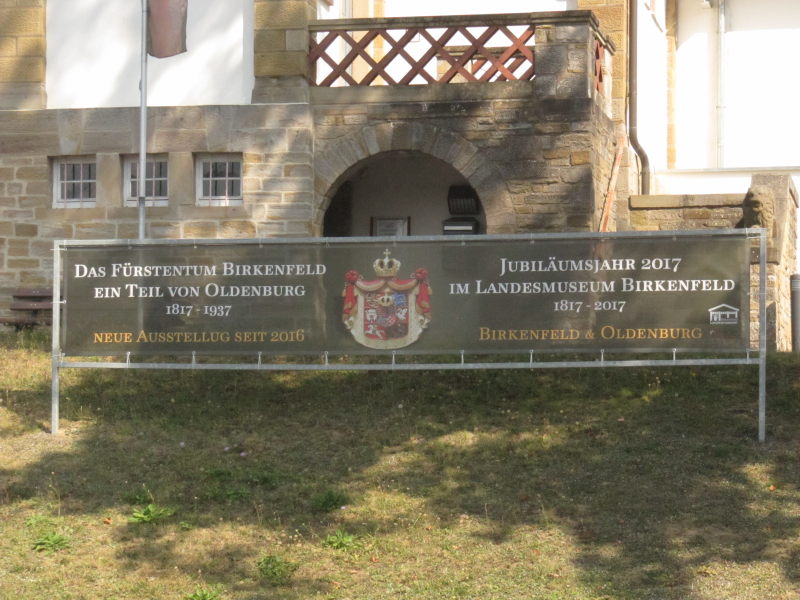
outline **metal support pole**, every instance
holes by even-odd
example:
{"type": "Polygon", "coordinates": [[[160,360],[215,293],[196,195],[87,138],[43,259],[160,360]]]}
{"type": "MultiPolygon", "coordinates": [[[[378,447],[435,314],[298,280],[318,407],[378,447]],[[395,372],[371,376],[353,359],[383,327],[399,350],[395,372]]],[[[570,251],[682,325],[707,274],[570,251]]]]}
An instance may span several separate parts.
{"type": "Polygon", "coordinates": [[[57,434],[59,430],[59,376],[58,357],[54,354],[52,358],[51,392],[51,434],[57,434]]]}
{"type": "Polygon", "coordinates": [[[147,137],[147,0],[142,0],[141,39],[141,68],[140,91],[140,123],[139,136],[140,140],[139,149],[138,188],[138,239],[145,240],[145,215],[146,193],[146,159],[147,137]]]}
{"type": "Polygon", "coordinates": [[[792,351],[796,353],[800,353],[800,274],[795,274],[790,276],[791,300],[791,313],[792,335],[792,351]]]}
{"type": "Polygon", "coordinates": [[[51,349],[52,353],[51,362],[52,367],[51,378],[51,434],[57,434],[59,429],[59,370],[61,357],[60,340],[61,292],[61,283],[60,279],[61,269],[61,247],[59,241],[55,241],[53,249],[53,288],[52,301],[53,305],[52,316],[52,332],[51,349]]]}
{"type": "Polygon", "coordinates": [[[766,268],[767,270],[766,259],[767,249],[766,230],[762,229],[760,233],[759,244],[759,357],[759,395],[758,412],[759,416],[758,433],[759,442],[766,442],[766,386],[767,320],[766,302],[767,291],[766,287],[767,277],[766,268]]]}

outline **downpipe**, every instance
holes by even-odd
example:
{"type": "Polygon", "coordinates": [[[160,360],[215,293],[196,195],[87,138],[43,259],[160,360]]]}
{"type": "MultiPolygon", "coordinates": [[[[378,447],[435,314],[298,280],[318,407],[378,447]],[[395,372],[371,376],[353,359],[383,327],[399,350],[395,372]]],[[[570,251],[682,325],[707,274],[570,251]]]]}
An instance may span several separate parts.
{"type": "Polygon", "coordinates": [[[631,146],[639,158],[640,164],[640,194],[645,195],[650,195],[650,178],[651,172],[649,159],[638,138],[638,4],[639,0],[629,0],[629,16],[628,29],[629,33],[628,62],[628,92],[629,96],[628,117],[628,135],[631,146]]]}

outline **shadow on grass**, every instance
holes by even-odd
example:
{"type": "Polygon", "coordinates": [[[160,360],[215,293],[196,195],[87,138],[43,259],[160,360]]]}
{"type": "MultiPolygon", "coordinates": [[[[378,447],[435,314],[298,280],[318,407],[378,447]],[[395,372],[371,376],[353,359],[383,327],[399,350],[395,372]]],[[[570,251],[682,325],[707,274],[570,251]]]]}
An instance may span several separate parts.
{"type": "MultiPolygon", "coordinates": [[[[446,527],[467,515],[483,524],[475,535],[500,545],[508,541],[519,527],[558,528],[573,537],[578,548],[577,566],[586,585],[617,598],[690,598],[699,567],[715,560],[743,565],[775,561],[789,580],[800,581],[800,557],[792,545],[800,532],[800,470],[795,433],[800,422],[797,358],[776,355],[769,364],[769,443],[760,446],[756,441],[756,370],[748,367],[511,372],[313,373],[69,371],[64,376],[61,413],[66,422],[90,420],[92,424],[68,452],[48,454],[27,470],[3,473],[7,503],[57,490],[61,514],[88,514],[148,501],[175,508],[195,528],[242,523],[321,537],[331,521],[314,511],[313,496],[327,489],[343,490],[356,505],[373,490],[395,491],[416,499],[446,527]],[[386,458],[401,454],[406,458],[394,463],[386,458]]],[[[245,577],[242,551],[227,542],[214,559],[191,561],[175,556],[178,541],[170,529],[131,525],[116,532],[130,564],[170,562],[187,573],[202,569],[221,582],[232,583],[245,577]]],[[[49,419],[49,388],[27,391],[13,407],[28,424],[49,419]]],[[[371,515],[363,533],[378,534],[402,530],[394,516],[371,515]]],[[[303,597],[325,588],[325,582],[300,579],[283,598],[303,597]]]]}

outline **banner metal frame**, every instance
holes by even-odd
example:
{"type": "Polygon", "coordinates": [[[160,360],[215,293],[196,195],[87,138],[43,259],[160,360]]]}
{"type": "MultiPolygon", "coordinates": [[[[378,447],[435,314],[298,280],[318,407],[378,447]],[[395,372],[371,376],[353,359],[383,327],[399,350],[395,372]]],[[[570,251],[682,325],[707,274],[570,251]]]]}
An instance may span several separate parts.
{"type": "MultiPolygon", "coordinates": [[[[126,245],[130,247],[154,245],[225,245],[249,243],[290,245],[300,243],[326,244],[364,242],[398,245],[404,242],[447,241],[468,244],[471,236],[361,237],[335,238],[296,238],[172,240],[61,240],[54,241],[53,285],[51,420],[51,434],[59,432],[60,370],[66,368],[172,370],[312,371],[399,371],[424,370],[535,369],[640,367],[645,366],[694,366],[759,365],[758,404],[758,441],[766,442],[766,354],[767,340],[766,323],[767,245],[766,230],[759,228],[746,229],[694,230],[603,233],[563,233],[486,235],[480,236],[480,240],[529,240],[634,238],[723,237],[742,237],[752,242],[758,240],[758,348],[743,351],[746,355],[732,358],[678,358],[674,349],[671,359],[605,359],[606,350],[602,349],[594,360],[543,361],[534,359],[536,351],[530,349],[528,361],[482,362],[467,362],[464,351],[455,355],[458,360],[451,362],[398,362],[396,352],[389,353],[390,362],[357,363],[330,363],[327,351],[321,351],[318,363],[265,363],[260,352],[251,356],[258,362],[240,363],[198,362],[193,351],[190,362],[132,362],[128,352],[124,361],[99,362],[66,360],[60,348],[61,320],[60,307],[65,301],[61,300],[62,250],[71,246],[93,246],[126,245]]],[[[633,354],[634,350],[612,349],[613,354],[633,354]]],[[[652,353],[664,353],[663,349],[653,349],[652,353]]],[[[753,290],[750,284],[748,296],[752,297],[753,290]]],[[[749,267],[752,278],[753,261],[749,267]]]]}

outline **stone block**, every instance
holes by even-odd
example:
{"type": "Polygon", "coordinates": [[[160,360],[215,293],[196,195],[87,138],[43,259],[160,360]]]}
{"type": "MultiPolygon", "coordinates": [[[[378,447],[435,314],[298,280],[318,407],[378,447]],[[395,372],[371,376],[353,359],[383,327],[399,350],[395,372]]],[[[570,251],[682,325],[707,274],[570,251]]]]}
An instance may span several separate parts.
{"type": "Polygon", "coordinates": [[[213,220],[217,222],[222,219],[248,218],[248,210],[246,206],[238,206],[181,206],[177,218],[187,222],[204,223],[213,220]]]}
{"type": "Polygon", "coordinates": [[[311,179],[287,179],[270,179],[262,182],[261,191],[266,192],[313,192],[313,185],[311,179]]]}
{"type": "Polygon", "coordinates": [[[281,52],[287,50],[287,40],[286,31],[281,29],[273,30],[257,30],[254,34],[254,49],[255,53],[260,54],[272,52],[281,52]]]}
{"type": "Polygon", "coordinates": [[[312,235],[312,224],[307,221],[290,221],[285,223],[284,228],[284,235],[291,237],[308,237],[312,235]]]}
{"type": "Polygon", "coordinates": [[[17,206],[21,208],[48,208],[51,203],[50,199],[44,196],[21,196],[17,202],[17,206]]]}
{"type": "Polygon", "coordinates": [[[24,193],[30,196],[46,196],[49,200],[49,194],[51,191],[51,185],[49,180],[43,180],[41,181],[28,181],[25,185],[24,193]]]}
{"type": "Polygon", "coordinates": [[[411,124],[404,122],[397,123],[392,123],[392,130],[391,149],[396,150],[406,150],[411,148],[412,130],[411,124]]]}
{"type": "Polygon", "coordinates": [[[256,0],[254,7],[254,28],[258,30],[307,28],[309,19],[309,9],[306,0],[268,0],[260,1],[256,0]]]}
{"type": "Polygon", "coordinates": [[[556,87],[556,96],[562,98],[591,97],[591,87],[589,84],[589,80],[585,74],[567,74],[559,78],[556,87]]]}
{"type": "Polygon", "coordinates": [[[228,220],[226,221],[222,221],[220,225],[219,235],[223,238],[252,238],[256,237],[256,225],[251,221],[243,221],[239,220],[235,221],[228,220]]]}
{"type": "Polygon", "coordinates": [[[115,207],[122,206],[123,202],[123,178],[122,163],[119,154],[113,153],[97,154],[97,204],[103,206],[111,206],[115,207]]]}
{"type": "MultiPolygon", "coordinates": [[[[147,224],[147,230],[150,237],[161,239],[180,239],[181,235],[181,228],[180,223],[161,221],[152,221],[147,224]]],[[[138,235],[138,228],[137,230],[137,237],[138,235]]]]}
{"type": "MultiPolygon", "coordinates": [[[[151,137],[148,144],[149,152],[156,153],[166,153],[176,151],[184,151],[191,148],[197,151],[214,151],[207,147],[206,131],[202,130],[157,130],[151,137]]],[[[103,146],[101,142],[97,144],[95,151],[118,147],[118,142],[113,142],[115,136],[111,134],[107,134],[104,138],[108,145],[103,146]]],[[[93,141],[97,143],[98,139],[93,141]]]]}
{"type": "Polygon", "coordinates": [[[26,239],[8,239],[6,242],[6,253],[8,257],[24,257],[29,255],[30,240],[26,239]]]}
{"type": "Polygon", "coordinates": [[[44,60],[39,57],[32,57],[16,56],[14,57],[0,57],[0,81],[7,82],[19,82],[24,83],[41,82],[44,78],[44,60]]]}
{"type": "Polygon", "coordinates": [[[17,55],[17,38],[12,36],[2,36],[0,39],[0,57],[13,57],[17,55]]]}
{"type": "Polygon", "coordinates": [[[592,34],[588,25],[565,25],[559,24],[554,29],[552,41],[563,42],[589,42],[592,38],[592,34]]]}
{"type": "Polygon", "coordinates": [[[286,230],[284,222],[266,222],[257,224],[257,231],[258,237],[266,238],[269,237],[275,237],[284,235],[286,230]]]}
{"type": "Polygon", "coordinates": [[[572,230],[583,231],[591,231],[594,229],[592,215],[580,214],[578,215],[568,215],[566,219],[567,227],[572,230]]]}
{"type": "Polygon", "coordinates": [[[14,235],[18,237],[36,237],[38,234],[38,227],[36,224],[26,223],[14,223],[14,235]]]}
{"type": "Polygon", "coordinates": [[[341,172],[328,158],[326,155],[322,157],[318,157],[315,163],[315,170],[316,174],[315,183],[315,187],[322,190],[323,192],[327,190],[327,187],[335,181],[339,176],[341,172]],[[318,187],[318,182],[322,187],[318,187]]]}
{"type": "Polygon", "coordinates": [[[38,259],[34,258],[9,258],[6,262],[7,268],[12,269],[35,269],[39,268],[40,264],[38,259]]]}
{"type": "MultiPolygon", "coordinates": [[[[100,132],[121,132],[136,131],[138,141],[138,109],[126,108],[99,108],[95,109],[85,109],[80,111],[81,120],[79,125],[87,131],[100,132]]],[[[153,112],[159,109],[152,107],[148,110],[156,119],[159,115],[153,112]]],[[[152,132],[152,124],[150,128],[152,132]]]]}
{"type": "Polygon", "coordinates": [[[287,29],[285,32],[285,50],[292,51],[306,52],[309,47],[309,34],[306,28],[300,29],[287,29]]]}
{"type": "Polygon", "coordinates": [[[246,177],[259,178],[267,178],[267,179],[283,177],[286,166],[278,164],[252,163],[245,165],[244,173],[246,177]]]}
{"type": "Polygon", "coordinates": [[[45,103],[44,82],[4,82],[0,81],[0,109],[28,110],[45,109],[45,103]]]}
{"type": "Polygon", "coordinates": [[[683,212],[685,219],[690,220],[702,220],[711,219],[714,215],[714,211],[707,209],[702,209],[696,208],[694,209],[685,209],[683,212]]]}
{"type": "Polygon", "coordinates": [[[130,223],[121,223],[117,224],[116,239],[128,240],[129,239],[138,239],[138,224],[130,223]]]}
{"type": "Polygon", "coordinates": [[[52,267],[48,268],[47,269],[46,264],[43,260],[42,269],[30,271],[28,270],[23,270],[19,272],[19,284],[29,287],[48,287],[52,285],[48,274],[52,272],[52,267]]]}
{"type": "Polygon", "coordinates": [[[312,193],[303,192],[299,193],[284,193],[282,199],[283,203],[290,204],[294,203],[311,204],[314,202],[315,195],[312,193]]]}
{"type": "Polygon", "coordinates": [[[217,238],[217,224],[213,222],[204,221],[206,222],[189,222],[184,224],[183,229],[183,238],[217,238]]]}
{"type": "Polygon", "coordinates": [[[27,209],[23,210],[13,209],[5,209],[0,211],[0,218],[4,219],[15,220],[25,220],[34,218],[35,214],[34,210],[27,209]]]}
{"type": "Polygon", "coordinates": [[[311,179],[313,176],[313,171],[310,165],[306,164],[287,164],[283,170],[283,176],[287,177],[311,179]]]}
{"type": "Polygon", "coordinates": [[[21,37],[17,39],[17,56],[45,57],[45,40],[43,36],[37,36],[35,37],[21,37]]]}
{"type": "Polygon", "coordinates": [[[591,152],[587,150],[583,151],[577,151],[570,153],[570,161],[572,165],[585,165],[591,163],[591,152]]]}
{"type": "MultiPolygon", "coordinates": [[[[601,6],[593,7],[592,10],[599,21],[601,30],[610,32],[623,31],[627,24],[625,6],[621,4],[614,6],[601,6]]],[[[624,46],[616,46],[621,49],[624,46]]]]}
{"type": "Polygon", "coordinates": [[[18,276],[16,273],[8,272],[4,272],[0,271],[0,286],[7,288],[13,289],[19,285],[18,276]]]}
{"type": "Polygon", "coordinates": [[[355,125],[362,124],[366,123],[368,119],[366,114],[348,114],[343,116],[343,121],[345,125],[355,125]]]}
{"type": "Polygon", "coordinates": [[[435,139],[437,135],[438,131],[435,127],[428,126],[417,121],[413,121],[412,124],[410,144],[412,149],[427,153],[430,153],[435,143],[435,139]]]}
{"type": "MultiPolygon", "coordinates": [[[[31,135],[46,134],[50,136],[50,132],[56,129],[58,124],[57,119],[59,111],[47,111],[27,110],[25,111],[0,111],[0,131],[5,134],[16,133],[31,136],[31,135]]],[[[10,146],[3,145],[4,151],[18,151],[15,146],[10,146]]],[[[29,164],[28,161],[21,161],[21,164],[29,164]]]]}
{"type": "Polygon", "coordinates": [[[53,253],[53,243],[48,240],[32,240],[30,248],[30,256],[38,258],[51,258],[53,253]]]}
{"type": "Polygon", "coordinates": [[[73,225],[69,223],[59,222],[46,222],[38,224],[39,234],[40,238],[55,239],[71,239],[73,236],[73,225]]]}
{"type": "Polygon", "coordinates": [[[116,232],[116,226],[111,223],[103,223],[92,222],[88,223],[79,223],[75,224],[75,239],[113,239],[116,232]]]}
{"type": "Polygon", "coordinates": [[[366,127],[361,130],[361,139],[367,153],[371,155],[377,154],[382,150],[378,138],[378,130],[374,127],[366,127]]]}
{"type": "Polygon", "coordinates": [[[4,7],[0,9],[0,35],[6,35],[18,37],[27,36],[40,36],[44,35],[44,10],[40,7],[4,7]]]}
{"type": "Polygon", "coordinates": [[[566,72],[569,63],[568,54],[568,46],[561,44],[555,45],[547,45],[536,49],[536,64],[537,76],[535,82],[545,75],[557,75],[566,72]]]}
{"type": "Polygon", "coordinates": [[[311,204],[283,204],[279,205],[272,205],[267,208],[267,218],[270,220],[283,220],[287,221],[296,220],[309,220],[312,215],[312,208],[311,204]]]}
{"type": "Polygon", "coordinates": [[[586,73],[589,62],[589,56],[587,50],[570,50],[568,53],[568,65],[567,70],[571,73],[586,73]]]}
{"type": "Polygon", "coordinates": [[[288,103],[303,104],[309,102],[309,89],[305,74],[297,74],[293,76],[285,75],[272,77],[261,75],[256,78],[251,100],[254,105],[265,104],[277,104],[288,103]],[[285,82],[295,83],[299,81],[299,85],[280,85],[285,82]]]}
{"type": "Polygon", "coordinates": [[[313,144],[313,139],[312,132],[308,129],[292,129],[287,132],[288,141],[287,142],[287,148],[289,152],[296,153],[302,153],[306,152],[310,154],[312,152],[313,144]]]}
{"type": "Polygon", "coordinates": [[[176,206],[195,205],[194,182],[194,158],[192,152],[186,152],[174,152],[169,154],[168,161],[168,178],[169,198],[170,204],[176,206]]]}
{"type": "MultiPolygon", "coordinates": [[[[255,73],[256,77],[269,77],[299,75],[304,77],[308,72],[307,56],[305,52],[268,52],[266,53],[260,53],[255,55],[255,73]]],[[[0,61],[0,75],[2,75],[2,64],[0,61]]]]}

